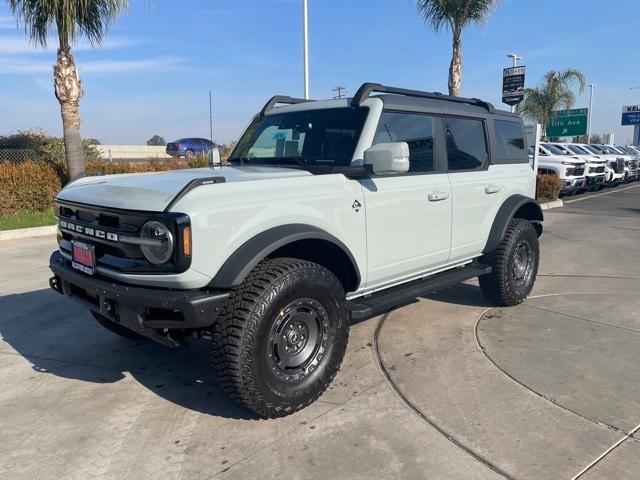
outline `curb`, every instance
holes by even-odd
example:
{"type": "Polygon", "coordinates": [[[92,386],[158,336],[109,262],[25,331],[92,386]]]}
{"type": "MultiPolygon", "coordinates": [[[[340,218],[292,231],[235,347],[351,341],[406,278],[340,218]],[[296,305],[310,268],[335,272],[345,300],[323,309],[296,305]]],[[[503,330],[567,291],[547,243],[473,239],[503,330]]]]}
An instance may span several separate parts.
{"type": "Polygon", "coordinates": [[[50,226],[44,226],[27,228],[10,230],[0,231],[0,241],[5,240],[18,239],[25,238],[38,237],[42,236],[53,235],[57,233],[57,225],[52,225],[50,226]]]}
{"type": "Polygon", "coordinates": [[[563,202],[560,198],[551,202],[543,203],[540,205],[543,210],[548,210],[550,209],[563,207],[563,202]]]}

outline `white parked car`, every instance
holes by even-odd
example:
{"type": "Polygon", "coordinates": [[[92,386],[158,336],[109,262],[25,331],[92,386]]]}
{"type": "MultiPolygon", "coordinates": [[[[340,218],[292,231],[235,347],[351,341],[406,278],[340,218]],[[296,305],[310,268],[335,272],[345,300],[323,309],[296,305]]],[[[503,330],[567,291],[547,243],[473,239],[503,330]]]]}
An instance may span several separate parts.
{"type": "Polygon", "coordinates": [[[478,100],[364,83],[352,99],[312,101],[273,97],[243,132],[226,166],[156,173],[86,177],[69,184],[56,197],[60,248],[50,257],[51,287],[88,307],[100,324],[119,335],[149,338],[174,347],[191,337],[210,340],[213,367],[221,385],[231,396],[263,417],[285,416],[314,402],[333,380],[345,353],[351,320],[373,317],[432,291],[478,276],[481,290],[492,303],[506,306],[521,303],[532,289],[537,274],[543,213],[535,198],[536,177],[528,158],[522,118],[478,100]]]}
{"type": "MultiPolygon", "coordinates": [[[[549,143],[540,143],[538,154],[538,173],[555,175],[562,181],[563,187],[561,193],[568,194],[587,188],[587,181],[585,176],[586,162],[582,159],[567,155],[565,151],[554,145],[549,143]]],[[[534,152],[534,146],[529,146],[529,155],[531,159],[534,152]]]]}
{"type": "Polygon", "coordinates": [[[566,156],[584,160],[586,168],[585,175],[587,182],[587,190],[595,190],[604,187],[608,179],[609,171],[605,160],[598,157],[583,147],[574,144],[558,143],[549,143],[562,150],[566,156]]]}
{"type": "Polygon", "coordinates": [[[620,152],[613,148],[603,145],[578,144],[579,147],[583,148],[607,162],[607,166],[610,171],[608,182],[611,184],[618,184],[626,180],[628,173],[626,169],[625,160],[620,152]]]}

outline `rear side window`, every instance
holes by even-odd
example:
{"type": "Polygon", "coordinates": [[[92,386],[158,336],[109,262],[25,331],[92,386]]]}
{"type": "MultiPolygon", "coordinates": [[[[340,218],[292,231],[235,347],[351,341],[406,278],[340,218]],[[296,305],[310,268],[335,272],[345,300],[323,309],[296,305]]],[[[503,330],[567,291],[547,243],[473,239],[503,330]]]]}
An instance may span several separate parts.
{"type": "Polygon", "coordinates": [[[520,122],[516,122],[501,120],[495,120],[494,124],[496,139],[496,163],[529,163],[526,149],[526,145],[523,127],[520,122]]]}
{"type": "Polygon", "coordinates": [[[428,115],[403,113],[385,112],[382,116],[374,139],[373,144],[396,142],[407,142],[410,152],[410,172],[434,172],[435,144],[435,124],[436,118],[428,115]]]}
{"type": "Polygon", "coordinates": [[[483,121],[474,119],[446,117],[444,118],[447,147],[448,167],[449,171],[468,170],[481,169],[483,166],[488,156],[487,143],[483,121]]]}

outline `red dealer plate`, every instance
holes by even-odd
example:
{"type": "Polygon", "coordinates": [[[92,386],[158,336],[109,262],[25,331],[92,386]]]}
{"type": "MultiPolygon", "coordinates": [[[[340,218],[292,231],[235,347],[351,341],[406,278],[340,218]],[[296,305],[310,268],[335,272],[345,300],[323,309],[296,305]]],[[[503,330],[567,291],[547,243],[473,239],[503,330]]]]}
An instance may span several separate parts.
{"type": "Polygon", "coordinates": [[[92,276],[95,272],[95,250],[94,246],[82,242],[72,241],[72,267],[81,271],[92,276]]]}

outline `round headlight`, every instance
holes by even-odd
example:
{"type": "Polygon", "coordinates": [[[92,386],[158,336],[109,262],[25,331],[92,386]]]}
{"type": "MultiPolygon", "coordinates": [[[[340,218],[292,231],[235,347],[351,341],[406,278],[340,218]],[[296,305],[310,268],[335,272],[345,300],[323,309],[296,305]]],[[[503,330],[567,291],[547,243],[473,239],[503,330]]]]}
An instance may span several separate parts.
{"type": "Polygon", "coordinates": [[[167,226],[159,221],[151,220],[144,224],[141,231],[141,239],[147,239],[158,240],[157,245],[141,245],[142,252],[148,261],[156,265],[160,265],[169,261],[173,255],[174,241],[173,235],[167,226]]]}

